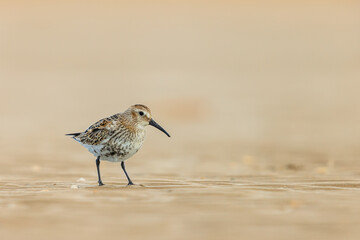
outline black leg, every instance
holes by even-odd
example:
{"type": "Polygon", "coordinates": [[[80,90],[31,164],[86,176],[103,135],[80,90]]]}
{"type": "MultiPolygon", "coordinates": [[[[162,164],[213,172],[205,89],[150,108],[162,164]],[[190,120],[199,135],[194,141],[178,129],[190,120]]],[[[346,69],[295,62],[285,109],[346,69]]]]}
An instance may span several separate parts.
{"type": "Polygon", "coordinates": [[[128,185],[135,185],[133,183],[129,177],[125,169],[124,161],[122,161],[121,164],[121,166],[128,180],[128,185]]]}
{"type": "Polygon", "coordinates": [[[99,186],[100,186],[104,185],[101,180],[100,171],[100,167],[99,169],[100,165],[100,157],[101,156],[97,157],[96,162],[98,177],[98,182],[99,186]]]}

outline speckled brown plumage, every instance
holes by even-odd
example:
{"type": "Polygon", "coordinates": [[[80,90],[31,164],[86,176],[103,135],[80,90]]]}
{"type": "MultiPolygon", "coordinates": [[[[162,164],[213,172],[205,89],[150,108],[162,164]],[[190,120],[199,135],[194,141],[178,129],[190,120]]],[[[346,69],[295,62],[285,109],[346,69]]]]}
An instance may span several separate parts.
{"type": "Polygon", "coordinates": [[[145,138],[145,127],[148,125],[152,125],[162,131],[170,137],[168,133],[153,120],[150,109],[144,105],[138,104],[132,106],[125,111],[100,120],[92,125],[83,132],[80,133],[66,134],[71,136],[89,150],[97,159],[96,163],[98,168],[99,185],[102,185],[99,168],[100,160],[104,160],[114,162],[121,162],[124,171],[131,185],[132,183],[125,170],[124,161],[134,155],[141,147],[145,138]]]}

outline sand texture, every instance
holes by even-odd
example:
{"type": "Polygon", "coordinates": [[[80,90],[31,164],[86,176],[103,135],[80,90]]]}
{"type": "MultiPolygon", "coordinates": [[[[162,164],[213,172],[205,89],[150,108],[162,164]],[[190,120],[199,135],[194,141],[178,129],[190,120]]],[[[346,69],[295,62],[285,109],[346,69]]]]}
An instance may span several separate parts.
{"type": "Polygon", "coordinates": [[[210,1],[103,1],[99,2],[73,1],[0,1],[0,240],[97,239],[217,240],[262,239],[284,240],[317,239],[321,240],[360,239],[360,16],[360,5],[355,1],[210,1]],[[101,162],[104,187],[97,187],[95,159],[84,147],[63,134],[84,130],[97,120],[125,110],[129,105],[140,103],[150,106],[155,120],[171,134],[171,139],[149,125],[143,149],[125,163],[127,170],[136,185],[129,188],[119,163],[101,162]]]}

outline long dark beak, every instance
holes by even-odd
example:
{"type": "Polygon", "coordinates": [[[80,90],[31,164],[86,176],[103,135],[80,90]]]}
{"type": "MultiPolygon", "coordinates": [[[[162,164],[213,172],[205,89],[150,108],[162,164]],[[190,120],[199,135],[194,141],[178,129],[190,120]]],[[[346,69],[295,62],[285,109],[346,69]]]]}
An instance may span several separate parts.
{"type": "Polygon", "coordinates": [[[149,125],[150,125],[158,129],[164,133],[169,137],[171,136],[159,125],[152,119],[151,119],[149,123],[149,125]]]}

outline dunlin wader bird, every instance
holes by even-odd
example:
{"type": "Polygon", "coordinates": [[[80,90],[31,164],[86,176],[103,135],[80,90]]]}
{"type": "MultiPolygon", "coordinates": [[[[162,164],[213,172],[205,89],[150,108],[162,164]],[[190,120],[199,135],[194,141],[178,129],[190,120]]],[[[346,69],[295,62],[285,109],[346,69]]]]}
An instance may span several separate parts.
{"type": "Polygon", "coordinates": [[[131,157],[140,149],[143,144],[145,136],[145,127],[149,125],[153,126],[163,132],[169,137],[171,136],[159,125],[153,120],[150,109],[144,105],[138,104],[129,107],[125,112],[116,114],[112,116],[102,119],[92,125],[86,130],[84,132],[67,134],[66,135],[71,136],[90,151],[96,158],[96,162],[99,186],[104,185],[101,179],[100,168],[100,161],[104,160],[112,162],[121,162],[121,166],[128,180],[128,185],[133,185],[133,184],[125,169],[124,161],[131,157]]]}

